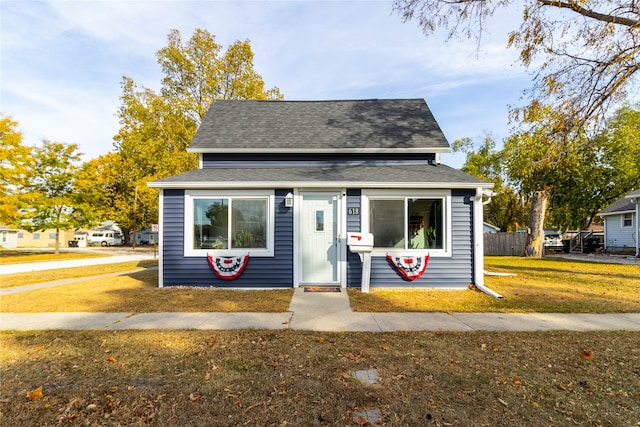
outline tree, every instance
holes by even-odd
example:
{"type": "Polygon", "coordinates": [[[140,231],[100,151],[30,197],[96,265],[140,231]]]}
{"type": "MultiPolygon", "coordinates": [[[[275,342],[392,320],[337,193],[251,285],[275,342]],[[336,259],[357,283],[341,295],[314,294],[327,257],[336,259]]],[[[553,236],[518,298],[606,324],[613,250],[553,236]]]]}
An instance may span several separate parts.
{"type": "Polygon", "coordinates": [[[205,114],[216,99],[282,99],[278,88],[265,89],[265,83],[253,66],[253,53],[248,40],[235,42],[223,54],[222,47],[215,42],[215,37],[205,30],[197,29],[187,43],[183,43],[179,31],[173,30],[168,34],[168,45],[157,52],[158,61],[163,71],[162,87],[158,93],[137,84],[131,78],[123,77],[121,103],[118,113],[121,127],[114,139],[115,154],[109,160],[109,175],[112,180],[108,186],[113,192],[107,200],[111,218],[118,222],[123,230],[134,230],[146,227],[157,220],[158,210],[157,190],[148,188],[147,183],[167,176],[197,168],[197,155],[185,152],[205,114]]]}
{"type": "Polygon", "coordinates": [[[20,193],[19,189],[26,184],[28,173],[32,160],[30,147],[22,145],[22,134],[17,130],[18,124],[9,117],[0,115],[0,224],[13,225],[19,225],[20,193]]]}
{"type": "Polygon", "coordinates": [[[624,101],[627,93],[635,88],[637,72],[640,68],[640,3],[632,0],[395,0],[394,9],[407,21],[416,19],[426,35],[440,28],[446,29],[449,38],[459,36],[475,39],[480,48],[487,21],[500,9],[519,10],[522,18],[519,28],[511,30],[506,46],[519,49],[521,64],[534,70],[534,84],[529,92],[530,103],[522,109],[513,109],[514,116],[522,117],[552,104],[558,114],[564,116],[563,128],[569,133],[604,119],[607,112],[624,101]]]}
{"type": "Polygon", "coordinates": [[[524,208],[516,192],[509,186],[504,183],[505,177],[505,166],[501,151],[496,149],[495,141],[487,136],[477,150],[473,141],[469,138],[464,138],[453,143],[453,152],[466,152],[466,160],[461,170],[482,179],[493,182],[494,186],[491,201],[484,207],[484,220],[498,227],[503,231],[514,231],[523,224],[524,208]]]}
{"type": "Polygon", "coordinates": [[[65,144],[44,140],[41,147],[34,148],[34,163],[29,176],[29,181],[25,188],[29,208],[25,210],[23,221],[23,227],[29,231],[56,229],[55,254],[59,254],[59,236],[60,230],[69,230],[85,224],[85,219],[83,215],[78,216],[77,207],[82,205],[82,195],[76,191],[75,183],[81,155],[76,144],[65,144]]]}
{"type": "MultiPolygon", "coordinates": [[[[503,150],[503,154],[506,164],[508,177],[519,189],[520,193],[531,199],[531,208],[529,219],[530,236],[525,252],[528,257],[541,258],[544,236],[544,224],[548,205],[553,194],[558,188],[582,175],[581,168],[590,167],[594,163],[590,157],[590,142],[583,134],[575,133],[569,138],[565,133],[557,130],[562,128],[563,116],[548,105],[544,110],[540,109],[538,114],[528,118],[529,128],[515,133],[506,139],[503,150]]],[[[574,191],[581,191],[580,187],[574,182],[574,191]]]]}

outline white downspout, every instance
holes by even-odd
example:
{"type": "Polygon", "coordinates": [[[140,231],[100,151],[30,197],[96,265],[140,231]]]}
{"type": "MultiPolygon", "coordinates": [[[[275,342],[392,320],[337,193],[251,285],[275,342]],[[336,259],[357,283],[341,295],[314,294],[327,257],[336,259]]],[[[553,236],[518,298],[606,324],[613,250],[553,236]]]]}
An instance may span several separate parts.
{"type": "Polygon", "coordinates": [[[636,212],[635,215],[635,224],[636,228],[635,233],[636,234],[635,239],[636,245],[636,249],[635,253],[636,257],[640,257],[640,202],[640,198],[636,198],[631,200],[635,203],[636,212]]]}
{"type": "Polygon", "coordinates": [[[474,199],[473,218],[474,240],[475,244],[474,251],[474,269],[475,285],[477,289],[495,298],[502,299],[503,296],[484,286],[484,257],[483,226],[483,188],[477,187],[474,199]]]}

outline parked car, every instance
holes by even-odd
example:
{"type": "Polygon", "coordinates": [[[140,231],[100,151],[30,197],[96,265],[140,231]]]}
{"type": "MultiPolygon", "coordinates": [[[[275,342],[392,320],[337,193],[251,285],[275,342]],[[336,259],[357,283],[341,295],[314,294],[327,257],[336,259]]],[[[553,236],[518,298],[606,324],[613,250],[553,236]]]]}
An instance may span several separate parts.
{"type": "Polygon", "coordinates": [[[544,246],[545,250],[556,250],[560,251],[563,250],[563,242],[561,236],[558,234],[549,234],[544,236],[544,246]]]}
{"type": "Polygon", "coordinates": [[[89,234],[88,245],[91,246],[118,246],[123,244],[123,241],[121,233],[112,231],[96,231],[89,234]]]}

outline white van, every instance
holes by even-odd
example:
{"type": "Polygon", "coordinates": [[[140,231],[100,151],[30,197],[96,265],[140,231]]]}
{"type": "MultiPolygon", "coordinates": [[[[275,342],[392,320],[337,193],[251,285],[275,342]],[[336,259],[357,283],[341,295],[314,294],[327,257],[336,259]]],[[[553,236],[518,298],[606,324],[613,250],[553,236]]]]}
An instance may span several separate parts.
{"type": "Polygon", "coordinates": [[[96,231],[89,233],[88,241],[88,245],[91,246],[101,245],[102,246],[113,246],[122,245],[123,241],[121,233],[112,231],[96,231]]]}

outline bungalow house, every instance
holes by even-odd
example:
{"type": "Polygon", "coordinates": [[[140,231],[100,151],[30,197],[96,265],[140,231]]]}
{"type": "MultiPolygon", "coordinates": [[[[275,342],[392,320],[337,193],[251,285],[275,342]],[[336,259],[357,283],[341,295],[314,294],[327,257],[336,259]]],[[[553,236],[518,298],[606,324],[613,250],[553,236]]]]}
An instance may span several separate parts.
{"type": "Polygon", "coordinates": [[[411,287],[468,289],[470,283],[483,290],[483,196],[493,185],[440,163],[440,155],[451,149],[424,99],[375,99],[331,101],[215,101],[203,120],[188,150],[199,154],[199,169],[151,182],[149,186],[160,189],[159,220],[160,265],[159,286],[186,286],[254,288],[288,288],[308,285],[361,286],[362,264],[360,256],[349,249],[348,240],[360,236],[356,233],[371,233],[374,241],[370,260],[370,287],[411,287]],[[418,262],[422,274],[408,278],[400,269],[414,270],[418,262]]]}
{"type": "Polygon", "coordinates": [[[640,215],[640,189],[627,194],[613,203],[598,214],[604,218],[604,249],[611,252],[616,252],[635,251],[636,256],[640,255],[639,239],[640,237],[640,225],[638,219],[640,215]]]}

